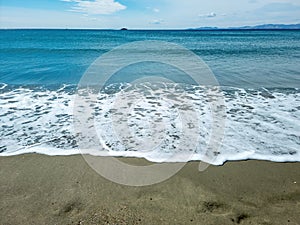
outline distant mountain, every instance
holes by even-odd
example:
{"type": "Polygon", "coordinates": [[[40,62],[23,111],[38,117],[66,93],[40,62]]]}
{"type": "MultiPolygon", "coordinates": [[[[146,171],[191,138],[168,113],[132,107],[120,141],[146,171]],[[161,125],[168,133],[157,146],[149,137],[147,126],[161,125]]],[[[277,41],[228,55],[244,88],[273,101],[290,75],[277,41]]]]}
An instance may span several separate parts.
{"type": "Polygon", "coordinates": [[[293,29],[300,30],[300,24],[265,24],[261,25],[251,26],[233,27],[224,28],[214,27],[207,27],[191,28],[187,30],[269,30],[267,29],[273,30],[277,30],[275,29],[282,30],[288,30],[293,29]]]}
{"type": "Polygon", "coordinates": [[[215,27],[201,27],[199,28],[191,28],[187,30],[217,30],[221,28],[215,27]]]}
{"type": "Polygon", "coordinates": [[[252,26],[248,26],[233,28],[229,28],[232,29],[300,29],[300,24],[264,24],[262,25],[252,26]]]}

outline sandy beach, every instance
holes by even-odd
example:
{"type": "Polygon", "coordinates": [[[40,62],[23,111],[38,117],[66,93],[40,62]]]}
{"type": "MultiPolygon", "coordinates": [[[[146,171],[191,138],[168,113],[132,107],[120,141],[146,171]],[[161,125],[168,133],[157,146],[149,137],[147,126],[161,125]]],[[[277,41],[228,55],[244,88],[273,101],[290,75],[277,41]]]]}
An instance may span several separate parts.
{"type": "MultiPolygon", "coordinates": [[[[74,156],[48,156],[32,154],[9,157],[0,157],[1,168],[0,173],[0,225],[31,224],[206,224],[258,224],[267,225],[300,224],[300,163],[276,163],[261,161],[251,161],[229,162],[222,166],[210,166],[205,172],[198,172],[198,162],[188,163],[179,173],[163,183],[145,187],[130,187],[117,184],[105,179],[92,170],[80,155],[74,156]]],[[[143,159],[130,159],[137,163],[144,163],[143,159]]]]}

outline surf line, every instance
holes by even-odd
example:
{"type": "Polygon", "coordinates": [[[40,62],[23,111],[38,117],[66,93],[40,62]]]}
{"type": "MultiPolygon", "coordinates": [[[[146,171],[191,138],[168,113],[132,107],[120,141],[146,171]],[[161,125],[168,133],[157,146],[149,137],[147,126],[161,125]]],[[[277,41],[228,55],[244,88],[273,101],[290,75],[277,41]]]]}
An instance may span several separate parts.
{"type": "Polygon", "coordinates": [[[14,151],[9,152],[9,153],[13,153],[18,151],[23,150],[29,149],[34,147],[39,146],[46,143],[52,142],[56,140],[60,140],[60,139],[68,137],[66,135],[62,135],[62,136],[48,140],[43,142],[37,143],[30,145],[27,146],[23,146],[19,148],[14,151]]]}

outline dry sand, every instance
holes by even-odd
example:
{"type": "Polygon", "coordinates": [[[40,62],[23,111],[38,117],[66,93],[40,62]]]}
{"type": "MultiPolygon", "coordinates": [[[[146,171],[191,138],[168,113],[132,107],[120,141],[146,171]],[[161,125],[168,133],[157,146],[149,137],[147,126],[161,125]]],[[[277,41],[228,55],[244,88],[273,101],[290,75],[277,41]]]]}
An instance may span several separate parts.
{"type": "MultiPolygon", "coordinates": [[[[131,187],[115,184],[103,178],[90,168],[81,156],[57,156],[53,157],[33,154],[9,157],[0,157],[0,225],[17,224],[120,224],[193,224],[213,225],[242,224],[283,225],[287,224],[300,225],[300,163],[276,163],[261,161],[247,161],[227,163],[223,166],[210,166],[205,172],[198,172],[198,162],[188,163],[180,172],[165,182],[155,185],[144,187],[131,187]]],[[[135,162],[144,162],[135,158],[135,162]]]]}

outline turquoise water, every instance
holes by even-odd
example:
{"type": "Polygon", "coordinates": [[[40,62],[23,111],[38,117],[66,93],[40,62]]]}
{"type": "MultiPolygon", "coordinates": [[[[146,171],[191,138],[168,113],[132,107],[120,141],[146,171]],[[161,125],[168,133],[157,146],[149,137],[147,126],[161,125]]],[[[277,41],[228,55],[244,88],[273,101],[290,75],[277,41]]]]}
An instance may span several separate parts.
{"type": "MultiPolygon", "coordinates": [[[[168,157],[175,152],[178,156],[169,161],[203,160],[215,164],[221,164],[227,160],[260,159],[275,161],[300,161],[300,65],[300,31],[115,31],[93,30],[0,30],[0,155],[10,155],[35,152],[53,155],[62,155],[79,154],[78,141],[86,140],[84,152],[99,155],[113,155],[143,157],[153,161],[168,161],[168,157]],[[124,69],[116,74],[116,78],[110,82],[115,84],[108,86],[106,93],[100,93],[96,102],[86,101],[93,106],[95,125],[106,134],[101,139],[103,149],[96,152],[88,147],[90,143],[85,134],[75,133],[73,125],[73,110],[76,86],[87,69],[98,57],[123,44],[144,40],[156,40],[174,43],[189,49],[197,55],[209,66],[222,88],[226,113],[224,137],[219,149],[214,152],[215,158],[208,158],[205,147],[210,137],[210,113],[207,107],[207,87],[194,86],[176,69],[153,62],[136,64],[124,69]],[[138,148],[133,150],[123,145],[113,132],[108,115],[123,115],[116,109],[112,110],[112,104],[122,86],[131,86],[127,83],[135,79],[152,75],[176,78],[176,83],[186,83],[187,97],[194,105],[199,115],[198,145],[190,159],[180,158],[186,150],[175,148],[178,140],[182,139],[183,145],[187,146],[191,140],[185,140],[180,134],[180,123],[175,111],[170,109],[170,102],[174,101],[174,84],[164,84],[165,99],[171,98],[169,103],[161,102],[155,97],[159,94],[156,89],[146,84],[136,87],[142,92],[149,90],[147,101],[134,103],[133,113],[128,123],[134,137],[125,137],[129,140],[136,136],[139,140],[151,136],[149,121],[164,121],[171,124],[166,132],[162,131],[161,136],[165,137],[155,152],[145,152],[138,148]]],[[[159,54],[163,56],[166,52],[162,50],[159,54]]]]}
{"type": "Polygon", "coordinates": [[[299,71],[300,59],[300,31],[102,31],[70,30],[0,30],[0,82],[10,84],[77,84],[86,69],[99,56],[122,44],[135,41],[148,40],[158,40],[176,43],[190,49],[204,60],[210,67],[222,86],[255,87],[299,87],[300,81],[299,71]]]}

